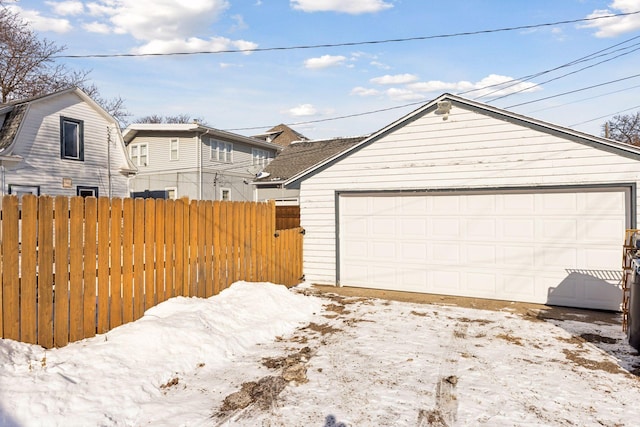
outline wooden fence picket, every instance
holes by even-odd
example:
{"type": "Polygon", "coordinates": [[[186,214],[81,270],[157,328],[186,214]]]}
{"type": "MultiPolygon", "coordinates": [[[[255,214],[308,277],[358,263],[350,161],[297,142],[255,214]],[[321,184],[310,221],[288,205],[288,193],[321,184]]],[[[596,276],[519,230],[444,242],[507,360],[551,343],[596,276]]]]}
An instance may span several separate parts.
{"type": "Polygon", "coordinates": [[[142,317],[146,310],[175,296],[210,297],[229,287],[235,281],[269,281],[290,286],[296,284],[301,276],[301,236],[299,228],[275,232],[275,203],[137,199],[119,199],[24,195],[21,200],[14,196],[3,196],[0,221],[0,337],[41,345],[47,348],[63,346],[70,342],[92,337],[142,317]]]}

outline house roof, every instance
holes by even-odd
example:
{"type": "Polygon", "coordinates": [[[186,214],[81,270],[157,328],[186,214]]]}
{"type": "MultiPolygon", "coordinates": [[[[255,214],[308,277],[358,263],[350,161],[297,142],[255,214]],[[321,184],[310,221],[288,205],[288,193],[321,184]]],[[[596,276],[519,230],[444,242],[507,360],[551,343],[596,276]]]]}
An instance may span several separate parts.
{"type": "Polygon", "coordinates": [[[280,124],[263,133],[255,135],[253,137],[284,146],[289,146],[292,142],[301,141],[308,141],[309,139],[300,133],[296,131],[284,124],[280,124]]]}
{"type": "Polygon", "coordinates": [[[305,179],[348,156],[352,153],[370,144],[391,132],[424,115],[434,111],[439,115],[438,106],[441,101],[449,101],[452,108],[457,106],[477,111],[481,113],[547,133],[557,135],[581,143],[593,146],[600,149],[613,152],[619,155],[631,157],[640,161],[640,148],[632,145],[584,133],[515,113],[485,104],[463,98],[459,96],[445,93],[371,135],[343,151],[328,157],[301,173],[287,180],[284,185],[289,186],[305,179]]]}
{"type": "Polygon", "coordinates": [[[196,122],[197,123],[186,123],[170,124],[162,123],[158,124],[154,123],[137,123],[129,125],[123,132],[124,141],[127,145],[135,138],[138,133],[146,131],[147,132],[198,132],[215,137],[233,141],[242,142],[252,145],[281,151],[283,147],[277,144],[271,143],[264,140],[238,134],[213,128],[196,122]]]}
{"type": "Polygon", "coordinates": [[[267,165],[263,171],[267,176],[255,181],[255,184],[280,182],[290,180],[310,169],[317,164],[328,158],[345,151],[366,138],[366,136],[359,137],[337,138],[324,140],[306,141],[295,142],[286,147],[278,156],[267,165]]]}
{"type": "Polygon", "coordinates": [[[10,146],[16,136],[21,123],[28,108],[28,104],[20,104],[14,106],[6,113],[5,118],[0,129],[0,153],[10,146]]]}
{"type": "MultiPolygon", "coordinates": [[[[73,93],[89,105],[108,122],[112,125],[118,135],[120,136],[119,141],[123,148],[122,139],[119,125],[116,119],[88,95],[78,87],[69,87],[69,88],[46,94],[25,99],[12,101],[5,104],[0,104],[0,117],[5,116],[0,126],[0,156],[9,159],[14,159],[19,158],[11,153],[11,147],[27,114],[26,114],[30,105],[41,101],[66,94],[73,93]]],[[[137,169],[126,155],[125,158],[127,165],[120,169],[124,172],[135,172],[137,169]]]]}

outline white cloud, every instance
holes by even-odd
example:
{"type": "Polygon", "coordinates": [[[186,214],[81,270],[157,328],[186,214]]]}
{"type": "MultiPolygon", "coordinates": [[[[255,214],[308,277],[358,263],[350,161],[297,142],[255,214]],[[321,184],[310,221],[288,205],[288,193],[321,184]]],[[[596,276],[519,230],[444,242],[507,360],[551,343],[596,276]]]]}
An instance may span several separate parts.
{"type": "Polygon", "coordinates": [[[369,82],[382,85],[388,85],[407,84],[418,80],[418,76],[411,74],[399,74],[395,75],[387,75],[379,77],[373,78],[369,82]]]}
{"type": "MultiPolygon", "coordinates": [[[[587,23],[581,26],[583,28],[593,28],[597,29],[595,35],[600,38],[613,37],[626,33],[636,31],[640,29],[640,14],[617,17],[598,19],[587,23]]],[[[600,9],[596,10],[587,16],[587,18],[595,18],[603,16],[621,13],[630,13],[640,10],[640,0],[614,0],[609,6],[610,9],[600,9]]]]}
{"type": "Polygon", "coordinates": [[[46,1],[45,3],[52,8],[55,14],[64,16],[71,15],[78,15],[84,13],[84,7],[81,1],[76,1],[70,0],[72,1],[60,1],[62,2],[46,1]]]}
{"type": "Polygon", "coordinates": [[[73,27],[67,19],[49,18],[42,16],[39,11],[31,10],[25,10],[16,6],[9,6],[9,9],[14,12],[19,14],[22,19],[30,24],[34,30],[45,32],[48,31],[59,33],[64,33],[69,32],[73,27]]]}
{"type": "Polygon", "coordinates": [[[101,34],[107,34],[111,33],[111,28],[109,25],[95,21],[93,22],[87,23],[82,25],[82,28],[89,32],[101,34]]]}
{"type": "Polygon", "coordinates": [[[292,108],[286,112],[292,116],[297,117],[313,116],[317,113],[317,109],[311,104],[302,104],[292,108]]]}
{"type": "MultiPolygon", "coordinates": [[[[175,0],[95,0],[85,5],[89,14],[98,20],[84,26],[88,30],[102,33],[129,34],[143,44],[132,50],[133,53],[163,53],[232,50],[248,50],[257,48],[258,44],[243,40],[233,40],[222,37],[202,37],[230,6],[229,0],[191,0],[187,2],[179,2],[175,0]],[[105,26],[110,27],[108,32],[105,26]]],[[[235,15],[231,18],[235,21],[234,30],[247,28],[241,15],[235,15]]]]}
{"type": "Polygon", "coordinates": [[[234,15],[230,17],[235,21],[235,25],[232,26],[231,31],[238,31],[243,30],[248,28],[248,26],[244,20],[243,16],[239,14],[234,15]]]}
{"type": "Polygon", "coordinates": [[[391,88],[386,91],[386,93],[392,100],[401,101],[414,101],[424,99],[424,95],[422,95],[411,90],[407,89],[391,88]]]}
{"type": "Polygon", "coordinates": [[[213,37],[207,40],[191,37],[187,39],[159,40],[154,40],[149,42],[144,45],[134,49],[134,53],[141,54],[173,53],[178,52],[212,52],[228,50],[243,50],[254,49],[258,46],[254,43],[241,40],[232,40],[222,37],[213,37]]]}
{"type": "Polygon", "coordinates": [[[394,7],[391,3],[386,2],[382,0],[290,0],[290,4],[293,9],[300,10],[307,12],[339,12],[353,14],[373,13],[382,11],[394,7]]]}
{"type": "Polygon", "coordinates": [[[387,70],[392,68],[388,65],[377,61],[373,61],[369,63],[371,64],[370,65],[377,67],[377,68],[387,70]]]}
{"type": "Polygon", "coordinates": [[[519,82],[510,77],[492,74],[475,83],[467,81],[450,82],[436,81],[418,82],[407,85],[407,89],[420,93],[437,92],[460,92],[473,90],[473,97],[491,94],[493,96],[499,96],[512,93],[521,92],[531,92],[541,90],[541,87],[529,82],[519,82]]]}
{"type": "Polygon", "coordinates": [[[320,57],[311,58],[304,61],[305,68],[312,69],[318,69],[331,67],[336,66],[343,64],[347,57],[341,56],[324,55],[320,57]]]}
{"type": "Polygon", "coordinates": [[[356,88],[353,88],[350,94],[352,95],[363,96],[375,96],[381,94],[378,90],[370,88],[358,87],[354,87],[356,88]]]}

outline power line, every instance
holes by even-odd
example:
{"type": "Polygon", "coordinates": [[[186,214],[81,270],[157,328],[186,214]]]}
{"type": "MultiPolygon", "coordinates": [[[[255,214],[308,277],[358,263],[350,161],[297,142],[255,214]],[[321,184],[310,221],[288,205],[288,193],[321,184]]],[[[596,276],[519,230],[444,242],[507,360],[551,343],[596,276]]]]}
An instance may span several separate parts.
{"type": "Polygon", "coordinates": [[[588,120],[578,123],[570,125],[570,127],[572,127],[588,123],[608,117],[620,114],[627,111],[638,109],[640,108],[640,105],[638,105],[633,107],[618,111],[618,112],[613,113],[602,116],[588,120]]]}
{"type": "MultiPolygon", "coordinates": [[[[640,50],[640,46],[630,51],[622,53],[618,55],[584,67],[577,70],[572,71],[559,76],[540,82],[528,87],[519,89],[513,92],[491,99],[489,102],[492,102],[497,100],[502,99],[515,94],[520,93],[526,90],[543,85],[570,75],[572,75],[585,70],[610,61],[629,54],[634,52],[640,50]]],[[[636,46],[639,44],[633,44],[632,46],[636,46]]]]}
{"type": "Polygon", "coordinates": [[[213,51],[181,52],[165,53],[94,54],[76,55],[66,55],[52,56],[52,58],[78,59],[81,58],[101,58],[134,57],[177,56],[208,54],[243,53],[278,51],[310,49],[342,47],[391,43],[437,39],[477,35],[537,28],[583,22],[587,22],[616,17],[621,17],[635,15],[640,13],[640,11],[634,11],[634,12],[615,14],[571,20],[558,21],[554,22],[501,28],[495,29],[473,31],[445,34],[404,38],[388,39],[368,41],[328,44],[306,45],[243,49],[232,49],[213,51]]]}
{"type": "Polygon", "coordinates": [[[517,104],[511,105],[503,108],[507,109],[529,104],[538,102],[558,97],[591,89],[627,80],[634,78],[640,77],[640,74],[637,74],[630,76],[598,84],[558,94],[546,97],[541,98],[534,100],[517,104]]]}
{"type": "MultiPolygon", "coordinates": [[[[604,53],[605,52],[639,38],[640,36],[636,36],[621,42],[613,45],[590,54],[569,62],[556,67],[538,72],[527,76],[521,77],[479,88],[472,89],[457,94],[465,94],[495,87],[496,89],[473,99],[477,100],[485,97],[523,82],[529,81],[537,77],[565,68],[600,57],[609,55],[621,50],[625,50],[637,45],[637,44],[616,50],[612,52],[604,53]],[[506,83],[510,83],[509,85],[505,86],[506,83]]],[[[622,54],[608,60],[611,60],[624,55],[622,54]]],[[[603,61],[595,65],[597,65],[607,61],[603,61]]],[[[546,82],[536,84],[538,85],[546,83],[546,82]]],[[[500,99],[498,98],[494,98],[493,100],[500,99]]],[[[555,79],[559,78],[564,76],[560,76],[555,79]]],[[[510,96],[508,94],[504,96],[510,96]]]]}

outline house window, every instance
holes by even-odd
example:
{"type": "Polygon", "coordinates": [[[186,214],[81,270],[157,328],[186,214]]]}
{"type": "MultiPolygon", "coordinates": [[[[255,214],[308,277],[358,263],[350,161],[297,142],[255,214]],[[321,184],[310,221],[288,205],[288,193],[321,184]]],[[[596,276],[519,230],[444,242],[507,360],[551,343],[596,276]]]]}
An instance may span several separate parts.
{"type": "Polygon", "coordinates": [[[179,158],[179,140],[178,138],[174,138],[170,140],[170,160],[178,160],[179,158]]]}
{"type": "Polygon", "coordinates": [[[137,166],[148,166],[148,148],[147,144],[130,144],[130,156],[133,163],[137,166]]]}
{"type": "Polygon", "coordinates": [[[220,199],[223,201],[228,201],[230,200],[230,196],[231,190],[228,188],[221,188],[220,193],[220,199]]]}
{"type": "Polygon", "coordinates": [[[167,199],[176,200],[177,198],[177,188],[175,187],[166,187],[165,190],[167,198],[167,199]]]}
{"type": "Polygon", "coordinates": [[[252,165],[265,167],[272,159],[272,154],[268,151],[260,149],[252,148],[252,165]]]}
{"type": "Polygon", "coordinates": [[[78,196],[87,197],[98,197],[98,187],[88,186],[77,186],[77,194],[78,196]]]}
{"type": "Polygon", "coordinates": [[[62,117],[61,116],[60,121],[61,158],[82,161],[84,160],[83,121],[62,117]]]}
{"type": "Polygon", "coordinates": [[[17,195],[20,200],[24,194],[31,194],[36,196],[40,196],[40,186],[32,185],[33,186],[25,185],[9,184],[8,186],[9,194],[13,195],[17,195]]]}
{"type": "Polygon", "coordinates": [[[233,156],[233,144],[231,143],[210,139],[211,154],[210,156],[211,160],[228,163],[232,163],[233,161],[232,154],[233,156]]]}

